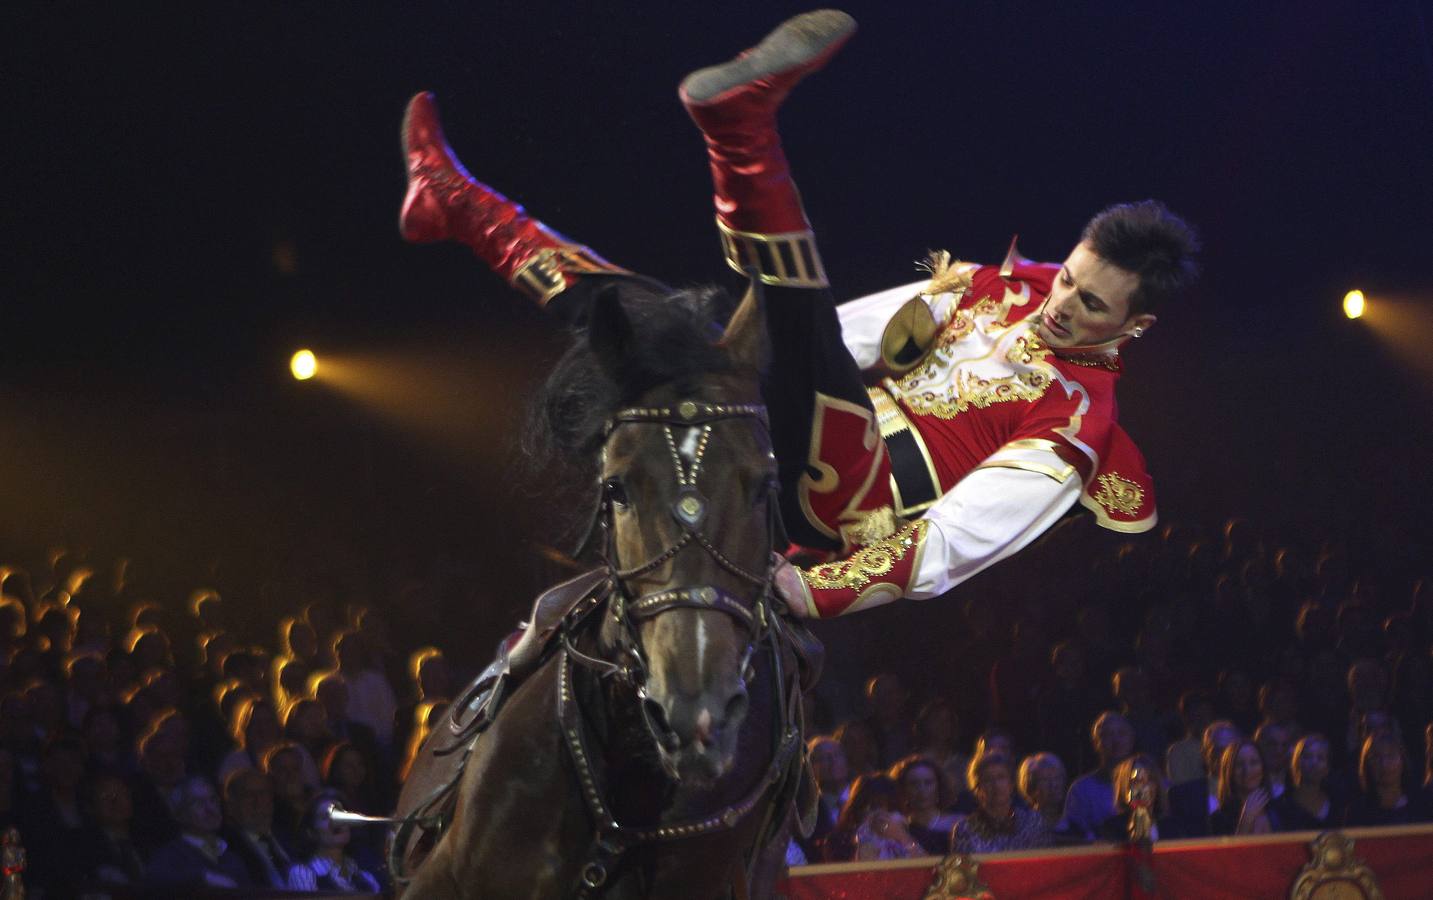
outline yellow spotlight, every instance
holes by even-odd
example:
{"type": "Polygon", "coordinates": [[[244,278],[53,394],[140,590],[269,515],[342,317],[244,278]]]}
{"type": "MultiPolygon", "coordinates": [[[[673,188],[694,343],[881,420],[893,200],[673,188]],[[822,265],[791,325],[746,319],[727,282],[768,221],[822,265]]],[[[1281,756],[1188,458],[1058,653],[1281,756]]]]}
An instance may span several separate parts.
{"type": "Polygon", "coordinates": [[[314,353],[307,349],[301,349],[291,357],[290,368],[294,378],[301,381],[313,378],[317,370],[317,362],[314,353]]]}
{"type": "Polygon", "coordinates": [[[1364,314],[1366,302],[1364,293],[1360,290],[1351,290],[1345,296],[1343,300],[1343,309],[1346,315],[1350,319],[1358,319],[1364,314]]]}

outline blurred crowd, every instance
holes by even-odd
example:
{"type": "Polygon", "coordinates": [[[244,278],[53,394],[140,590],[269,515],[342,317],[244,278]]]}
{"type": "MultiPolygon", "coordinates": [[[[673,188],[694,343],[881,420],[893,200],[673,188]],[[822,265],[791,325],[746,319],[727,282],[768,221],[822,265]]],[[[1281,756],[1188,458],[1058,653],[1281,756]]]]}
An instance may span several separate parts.
{"type": "MultiPolygon", "coordinates": [[[[863,714],[810,723],[808,747],[822,795],[816,832],[793,847],[788,858],[813,862],[884,859],[933,854],[998,852],[1130,839],[1129,782],[1140,768],[1156,777],[1152,837],[1159,839],[1433,822],[1433,592],[1424,581],[1388,583],[1353,572],[1338,546],[1277,545],[1240,519],[1215,530],[1175,527],[1091,554],[1088,545],[1067,541],[1035,563],[1026,590],[1052,587],[1029,602],[997,606],[988,598],[973,598],[965,614],[966,633],[951,635],[948,658],[926,661],[941,674],[923,697],[914,697],[896,673],[877,674],[867,680],[863,714]]],[[[989,588],[1000,570],[981,576],[989,588]]]]}
{"type": "Polygon", "coordinates": [[[58,551],[35,578],[27,568],[0,567],[0,829],[18,828],[27,856],[26,882],[32,897],[74,897],[110,888],[136,896],[154,892],[183,896],[211,887],[379,892],[387,883],[382,827],[347,827],[330,821],[327,810],[334,801],[349,811],[384,815],[391,810],[404,765],[452,692],[445,655],[431,646],[400,655],[392,648],[386,623],[375,610],[314,602],[271,626],[271,643],[249,643],[230,619],[247,619],[214,590],[200,589],[169,604],[130,595],[120,570],[101,573],[58,551]]]}
{"type": "MultiPolygon", "coordinates": [[[[937,657],[918,661],[936,677],[911,691],[896,673],[865,673],[864,709],[840,722],[810,703],[809,752],[822,793],[816,832],[791,847],[793,863],[997,851],[1126,840],[1131,816],[1124,789],[1139,769],[1155,774],[1154,835],[1157,839],[1433,821],[1433,597],[1423,582],[1379,582],[1354,572],[1338,547],[1277,544],[1241,520],[1216,530],[1177,527],[1094,550],[1074,538],[1050,541],[932,605],[953,624],[937,657]],[[1004,602],[1000,588],[1013,584],[1025,601],[1004,602]]],[[[97,572],[85,558],[57,551],[37,566],[0,566],[0,829],[18,828],[27,852],[30,896],[71,897],[107,886],[172,894],[226,887],[377,892],[388,885],[381,828],[336,825],[327,815],[330,804],[379,816],[390,812],[406,765],[457,687],[449,660],[437,647],[395,647],[383,610],[314,600],[269,626],[240,603],[206,587],[176,598],[145,596],[126,585],[123,563],[97,572]]],[[[858,695],[833,669],[821,690],[858,695]]],[[[476,672],[487,659],[469,659],[456,669],[476,672]]]]}

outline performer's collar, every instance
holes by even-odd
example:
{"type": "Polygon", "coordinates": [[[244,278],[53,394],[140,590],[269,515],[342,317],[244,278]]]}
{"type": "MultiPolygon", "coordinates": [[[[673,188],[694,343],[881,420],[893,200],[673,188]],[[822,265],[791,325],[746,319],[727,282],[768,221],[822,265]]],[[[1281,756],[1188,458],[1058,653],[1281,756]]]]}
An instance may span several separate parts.
{"type": "Polygon", "coordinates": [[[1078,365],[1104,368],[1117,372],[1121,371],[1122,365],[1119,349],[1133,337],[1128,334],[1121,334],[1111,340],[1097,344],[1071,347],[1055,347],[1041,339],[1041,343],[1056,356],[1061,359],[1078,365]]]}

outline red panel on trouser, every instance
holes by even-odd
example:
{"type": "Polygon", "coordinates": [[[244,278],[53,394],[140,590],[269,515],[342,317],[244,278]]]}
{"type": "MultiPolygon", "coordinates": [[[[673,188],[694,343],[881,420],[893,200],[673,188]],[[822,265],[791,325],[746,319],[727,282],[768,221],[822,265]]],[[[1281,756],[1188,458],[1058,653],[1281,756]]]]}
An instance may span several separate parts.
{"type": "Polygon", "coordinates": [[[875,425],[873,412],[866,407],[818,394],[808,466],[818,471],[818,477],[803,476],[799,485],[804,514],[819,529],[834,537],[841,538],[841,528],[858,522],[862,515],[892,504],[889,457],[875,425]]]}

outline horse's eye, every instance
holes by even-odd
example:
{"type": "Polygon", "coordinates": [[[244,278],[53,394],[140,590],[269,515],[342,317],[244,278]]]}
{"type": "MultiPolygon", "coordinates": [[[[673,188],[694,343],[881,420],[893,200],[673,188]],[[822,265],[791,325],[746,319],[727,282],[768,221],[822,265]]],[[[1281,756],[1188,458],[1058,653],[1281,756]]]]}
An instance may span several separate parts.
{"type": "Polygon", "coordinates": [[[613,476],[604,482],[604,491],[608,499],[617,507],[625,508],[630,501],[623,481],[618,477],[613,476]]]}

